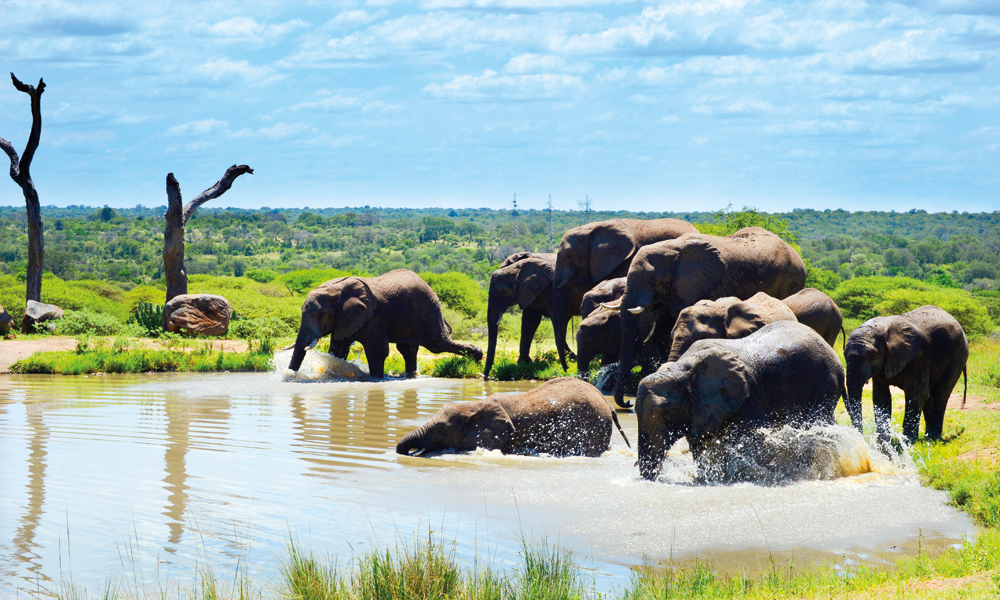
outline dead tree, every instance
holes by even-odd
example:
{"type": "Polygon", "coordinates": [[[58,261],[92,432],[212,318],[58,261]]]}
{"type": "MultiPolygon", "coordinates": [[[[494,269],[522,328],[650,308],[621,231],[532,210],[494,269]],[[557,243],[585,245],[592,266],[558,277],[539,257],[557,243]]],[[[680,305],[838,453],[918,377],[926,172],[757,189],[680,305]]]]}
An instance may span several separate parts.
{"type": "Polygon", "coordinates": [[[167,303],[176,296],[187,293],[187,278],[184,266],[184,237],[185,225],[197,208],[206,202],[222,195],[229,190],[236,178],[245,173],[254,173],[248,165],[234,165],[229,167],[223,177],[213,186],[202,193],[182,208],[182,200],[179,184],[172,173],[168,173],[166,180],[166,188],[168,199],[168,207],[165,216],[165,227],[163,255],[164,271],[167,286],[166,299],[167,303]]]}
{"type": "MultiPolygon", "coordinates": [[[[41,301],[41,289],[44,253],[43,229],[38,196],[30,175],[30,164],[40,141],[41,121],[40,98],[46,87],[41,77],[37,86],[25,85],[11,73],[11,80],[16,89],[29,95],[31,100],[32,124],[28,140],[23,153],[20,157],[10,142],[0,137],[0,146],[11,160],[10,175],[13,181],[21,187],[26,204],[28,239],[28,261],[26,277],[26,300],[41,301]]],[[[22,323],[22,329],[26,334],[29,328],[26,318],[22,323]]]]}

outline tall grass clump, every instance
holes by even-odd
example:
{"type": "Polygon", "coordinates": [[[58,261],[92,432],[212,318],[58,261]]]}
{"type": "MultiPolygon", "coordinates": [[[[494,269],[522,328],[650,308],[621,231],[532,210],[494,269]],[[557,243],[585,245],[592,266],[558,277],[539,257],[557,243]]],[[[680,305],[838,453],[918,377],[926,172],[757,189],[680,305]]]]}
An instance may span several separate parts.
{"type": "Polygon", "coordinates": [[[536,355],[529,362],[519,363],[515,354],[510,352],[497,352],[490,378],[500,381],[531,380],[547,380],[576,374],[575,365],[570,365],[570,371],[563,371],[555,351],[548,351],[536,355]]]}
{"type": "Polygon", "coordinates": [[[387,549],[382,552],[374,552],[360,558],[352,578],[351,585],[354,597],[375,600],[432,600],[457,597],[463,586],[462,573],[452,552],[445,550],[443,544],[434,542],[428,533],[427,543],[416,543],[410,548],[396,546],[395,551],[387,549]]]}
{"type": "Polygon", "coordinates": [[[174,349],[132,348],[127,340],[118,340],[109,348],[105,345],[98,347],[87,338],[81,337],[77,341],[77,350],[73,352],[52,352],[36,353],[11,365],[10,372],[24,374],[50,374],[73,375],[97,373],[135,373],[180,371],[213,372],[265,372],[271,370],[272,355],[259,353],[228,353],[220,351],[190,352],[174,349]]]}
{"type": "Polygon", "coordinates": [[[462,379],[477,378],[482,375],[482,366],[480,362],[470,357],[462,356],[449,356],[436,360],[431,368],[431,374],[433,377],[462,379]]]}

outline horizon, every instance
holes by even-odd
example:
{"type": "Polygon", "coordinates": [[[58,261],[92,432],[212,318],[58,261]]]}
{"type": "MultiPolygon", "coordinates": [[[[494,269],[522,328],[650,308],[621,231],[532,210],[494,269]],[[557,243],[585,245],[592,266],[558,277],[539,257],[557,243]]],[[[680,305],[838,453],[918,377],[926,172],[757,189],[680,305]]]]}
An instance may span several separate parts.
{"type": "MultiPolygon", "coordinates": [[[[2,67],[30,85],[44,77],[41,142],[31,169],[42,205],[165,205],[164,177],[174,172],[187,199],[216,183],[230,164],[248,164],[256,174],[241,178],[224,199],[235,208],[368,205],[390,208],[507,208],[516,192],[520,208],[542,209],[551,193],[554,209],[571,210],[588,196],[596,207],[672,213],[751,205],[768,213],[807,209],[983,212],[996,209],[1000,192],[1000,4],[981,0],[791,4],[737,0],[687,0],[645,3],[626,0],[344,0],[325,5],[249,0],[235,7],[209,2],[153,0],[138,10],[109,1],[11,0],[0,9],[2,67]]],[[[0,80],[0,135],[22,152],[31,120],[28,98],[4,78],[0,80]]],[[[18,204],[20,189],[3,177],[0,204],[18,204]]]]}

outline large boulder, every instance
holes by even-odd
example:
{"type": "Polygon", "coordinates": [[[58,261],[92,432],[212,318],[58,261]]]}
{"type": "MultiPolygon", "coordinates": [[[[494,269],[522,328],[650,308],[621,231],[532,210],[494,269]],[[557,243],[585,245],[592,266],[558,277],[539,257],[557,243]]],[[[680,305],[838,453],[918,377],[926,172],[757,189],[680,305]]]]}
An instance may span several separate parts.
{"type": "Polygon", "coordinates": [[[63,309],[55,305],[43,303],[32,300],[27,300],[22,326],[22,330],[28,332],[37,330],[42,323],[63,318],[64,313],[63,309]]]}
{"type": "Polygon", "coordinates": [[[12,318],[3,307],[4,306],[0,305],[0,335],[4,335],[10,332],[14,327],[14,322],[12,318]]]}
{"type": "Polygon", "coordinates": [[[208,294],[185,294],[176,296],[166,303],[164,310],[164,320],[167,331],[214,336],[221,336],[227,332],[232,311],[232,307],[226,298],[218,295],[208,294]]]}

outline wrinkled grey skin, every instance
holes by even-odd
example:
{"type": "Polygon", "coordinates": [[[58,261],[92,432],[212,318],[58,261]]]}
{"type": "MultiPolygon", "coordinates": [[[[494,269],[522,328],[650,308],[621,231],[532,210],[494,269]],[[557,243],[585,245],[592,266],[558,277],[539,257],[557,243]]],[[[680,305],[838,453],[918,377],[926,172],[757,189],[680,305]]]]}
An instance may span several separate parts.
{"type": "Polygon", "coordinates": [[[601,308],[600,304],[616,301],[625,291],[625,278],[621,277],[601,282],[585,294],[581,303],[581,322],[576,335],[578,372],[582,378],[588,372],[591,362],[600,354],[602,367],[616,362],[620,351],[620,323],[616,313],[607,311],[601,308]]]}
{"type": "Polygon", "coordinates": [[[621,351],[615,393],[615,402],[624,407],[624,387],[635,360],[637,343],[644,339],[640,334],[640,316],[647,311],[654,311],[661,336],[666,337],[672,329],[681,310],[701,300],[733,296],[744,299],[762,291],[775,298],[782,299],[803,289],[806,275],[804,263],[795,250],[776,235],[758,227],[749,227],[725,237],[689,233],[676,239],[648,245],[638,250],[629,267],[625,292],[619,305],[621,320],[621,351]]]}
{"type": "Polygon", "coordinates": [[[743,446],[751,452],[759,447],[756,430],[762,426],[834,424],[834,408],[839,398],[845,396],[844,369],[832,348],[812,329],[793,321],[780,321],[765,326],[745,338],[729,340],[709,339],[696,342],[678,361],[666,364],[640,382],[635,408],[638,422],[638,462],[642,478],[653,480],[659,475],[666,451],[682,437],[686,437],[703,478],[725,480],[738,475],[710,471],[702,460],[709,444],[722,443],[743,446]]]}
{"type": "Polygon", "coordinates": [[[624,294],[626,282],[626,277],[619,277],[601,282],[585,293],[581,302],[580,311],[581,318],[585,318],[599,309],[602,303],[608,303],[616,301],[624,294]]]}
{"type": "Polygon", "coordinates": [[[488,346],[483,378],[488,379],[494,361],[500,322],[507,309],[516,302],[522,311],[519,362],[530,362],[530,349],[532,340],[543,317],[552,319],[552,283],[556,257],[554,253],[540,254],[524,252],[510,255],[491,276],[488,297],[487,321],[488,329],[488,346]]]}
{"type": "Polygon", "coordinates": [[[449,404],[440,409],[426,424],[404,436],[396,446],[396,453],[406,455],[413,452],[470,451],[479,448],[501,451],[505,454],[537,454],[599,456],[609,448],[612,423],[618,425],[617,417],[600,392],[589,383],[573,378],[557,378],[527,392],[518,394],[496,394],[482,400],[449,404]]]}
{"type": "Polygon", "coordinates": [[[745,301],[735,297],[728,297],[715,300],[702,300],[681,311],[671,333],[671,347],[667,362],[676,361],[695,342],[702,339],[738,339],[751,334],[767,324],[783,320],[796,321],[795,314],[782,302],[760,291],[745,301]]]}
{"type": "Polygon", "coordinates": [[[407,377],[416,376],[418,347],[422,346],[433,353],[450,352],[471,356],[477,360],[482,359],[482,350],[472,345],[455,342],[450,339],[450,327],[444,319],[437,295],[421,278],[411,271],[400,268],[375,278],[344,277],[328,281],[311,291],[303,305],[300,329],[294,345],[289,369],[298,371],[308,349],[314,346],[320,338],[330,334],[330,353],[345,359],[353,341],[363,344],[371,378],[384,377],[384,363],[389,353],[389,343],[395,343],[404,359],[407,377]]]}
{"type": "Polygon", "coordinates": [[[861,402],[863,385],[871,378],[874,413],[879,440],[884,443],[888,441],[892,404],[889,385],[901,388],[905,395],[905,409],[902,434],[911,442],[918,437],[921,412],[925,422],[925,436],[930,439],[941,439],[944,415],[949,397],[960,376],[965,373],[969,352],[967,339],[961,326],[950,314],[938,307],[927,305],[903,314],[870,319],[852,332],[844,349],[847,368],[848,412],[855,427],[862,431],[861,402]]]}
{"type": "Polygon", "coordinates": [[[839,333],[843,336],[843,344],[846,349],[846,332],[843,327],[843,316],[838,306],[827,294],[814,288],[804,288],[804,289],[784,299],[783,302],[792,310],[798,321],[812,328],[832,346],[833,346],[839,333]]]}
{"type": "Polygon", "coordinates": [[[567,358],[570,354],[566,339],[567,324],[572,316],[579,315],[584,294],[602,281],[623,276],[627,273],[630,260],[638,249],[648,244],[679,237],[684,234],[697,232],[694,226],[685,221],[674,219],[635,220],[631,219],[614,219],[589,224],[568,230],[563,236],[557,254],[553,295],[553,321],[555,340],[561,363],[564,369],[568,368],[567,358]]]}

